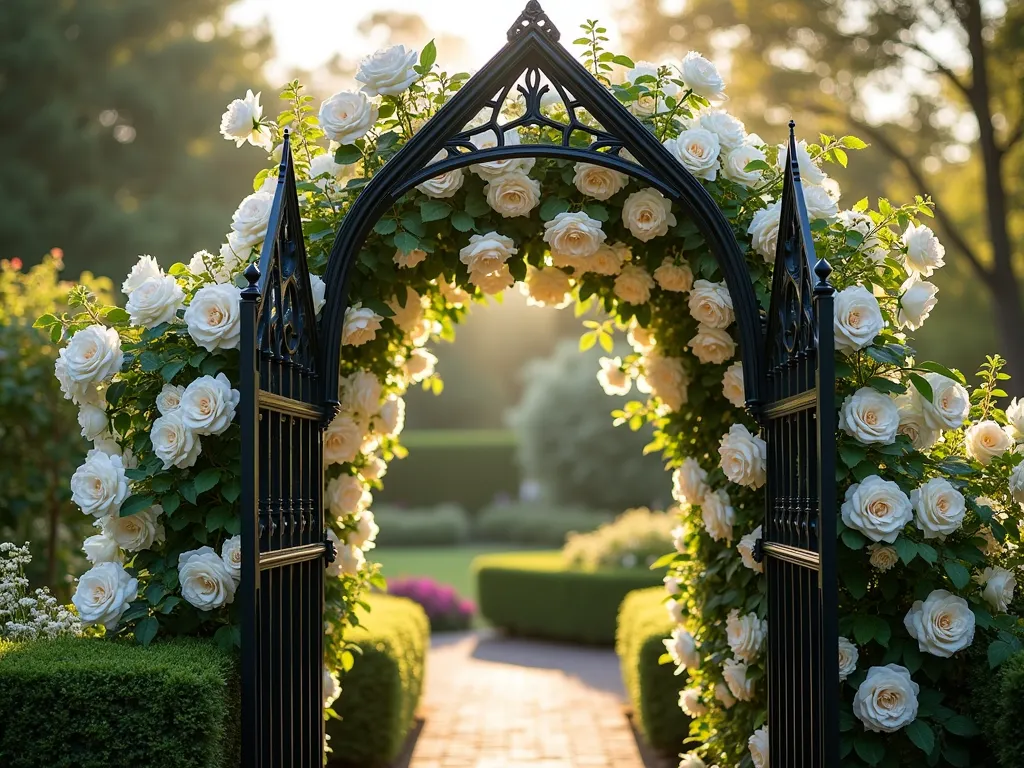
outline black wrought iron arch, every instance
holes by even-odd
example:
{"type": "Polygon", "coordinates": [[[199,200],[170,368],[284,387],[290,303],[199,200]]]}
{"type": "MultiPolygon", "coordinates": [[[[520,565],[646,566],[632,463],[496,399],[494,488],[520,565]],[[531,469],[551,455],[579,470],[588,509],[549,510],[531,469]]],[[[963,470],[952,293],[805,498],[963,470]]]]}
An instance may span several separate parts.
{"type": "Polygon", "coordinates": [[[332,247],[325,278],[328,301],[322,318],[323,402],[337,406],[341,338],[350,274],[359,251],[374,225],[400,197],[419,183],[455,168],[514,157],[545,157],[597,164],[629,174],[659,190],[693,220],[718,263],[733,300],[742,361],[747,408],[756,415],[763,401],[764,347],[760,313],[744,257],[729,222],[708,192],[617,99],[586,70],[558,41],[560,36],[536,0],[531,0],[508,34],[508,42],[368,183],[342,222],[332,247]],[[562,131],[562,144],[505,145],[504,133],[528,125],[562,131]],[[503,102],[524,73],[526,109],[523,117],[500,123],[497,118],[503,102]],[[552,86],[565,104],[570,123],[560,125],[540,112],[540,98],[552,86]],[[472,143],[472,136],[493,130],[496,147],[481,150],[472,143]],[[492,119],[470,129],[465,128],[481,110],[492,108],[492,119]],[[571,146],[571,136],[579,131],[594,137],[587,147],[571,146]],[[575,110],[583,109],[598,122],[600,129],[578,120],[575,110]],[[448,156],[437,163],[430,162],[443,150],[448,156]],[[620,155],[624,149],[637,161],[631,162],[620,155]],[[551,85],[541,84],[540,75],[546,76],[551,85]]]}

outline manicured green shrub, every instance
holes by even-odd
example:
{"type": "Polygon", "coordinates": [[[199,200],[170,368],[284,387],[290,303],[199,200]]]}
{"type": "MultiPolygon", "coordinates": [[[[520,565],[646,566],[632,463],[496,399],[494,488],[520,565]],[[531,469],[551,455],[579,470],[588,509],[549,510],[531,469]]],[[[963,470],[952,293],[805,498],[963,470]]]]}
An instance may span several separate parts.
{"type": "Polygon", "coordinates": [[[560,551],[508,553],[478,556],[472,563],[477,582],[479,610],[482,616],[494,625],[515,634],[586,643],[612,645],[615,640],[616,618],[620,603],[630,591],[661,583],[662,573],[638,569],[618,569],[590,572],[567,569],[560,551]]]}
{"type": "Polygon", "coordinates": [[[659,657],[665,653],[664,639],[668,638],[674,625],[662,603],[667,592],[661,587],[632,591],[624,599],[619,610],[616,643],[624,683],[634,714],[634,722],[650,745],[658,750],[675,754],[688,734],[689,719],[678,706],[680,684],[685,680],[675,675],[673,665],[658,664],[659,657]]]}
{"type": "Polygon", "coordinates": [[[346,639],[358,645],[361,651],[356,657],[354,667],[341,678],[342,694],[333,707],[340,718],[327,721],[331,765],[365,768],[387,765],[399,754],[411,728],[422,690],[427,649],[429,645],[429,622],[423,609],[411,600],[380,594],[372,594],[365,597],[372,610],[359,614],[360,626],[351,631],[346,639]]]}
{"type": "Polygon", "coordinates": [[[673,515],[641,507],[625,511],[612,522],[604,524],[596,530],[588,533],[574,533],[569,536],[563,551],[566,562],[572,567],[591,571],[607,568],[621,567],[628,568],[647,568],[673,547],[672,530],[677,523],[673,515]]]}
{"type": "Polygon", "coordinates": [[[1005,768],[1024,768],[1024,730],[1020,727],[1024,719],[1024,652],[1019,652],[1008,659],[994,672],[990,669],[984,653],[975,652],[974,673],[972,683],[972,716],[980,732],[971,747],[972,758],[983,757],[987,762],[978,761],[977,765],[990,765],[1005,768]]]}
{"type": "Polygon", "coordinates": [[[239,690],[235,657],[208,641],[182,640],[155,643],[149,648],[97,639],[73,638],[17,644],[0,644],[0,764],[6,768],[234,768],[239,764],[239,690]]]}
{"type": "Polygon", "coordinates": [[[492,504],[479,512],[474,522],[473,533],[475,539],[479,541],[521,544],[532,544],[550,547],[562,547],[570,533],[591,531],[612,519],[611,513],[576,505],[555,505],[545,502],[516,502],[503,504],[492,504]]]}
{"type": "Polygon", "coordinates": [[[498,496],[515,497],[518,493],[521,476],[515,459],[516,439],[512,432],[505,430],[421,430],[402,433],[402,444],[410,450],[407,458],[389,463],[384,489],[374,495],[377,502],[405,507],[422,507],[451,502],[461,505],[472,513],[492,502],[498,496]]]}
{"type": "Polygon", "coordinates": [[[390,547],[455,545],[465,543],[469,537],[470,525],[466,511],[459,504],[445,503],[433,507],[415,508],[401,508],[389,505],[375,505],[373,509],[375,519],[380,529],[376,541],[378,546],[390,547]]]}

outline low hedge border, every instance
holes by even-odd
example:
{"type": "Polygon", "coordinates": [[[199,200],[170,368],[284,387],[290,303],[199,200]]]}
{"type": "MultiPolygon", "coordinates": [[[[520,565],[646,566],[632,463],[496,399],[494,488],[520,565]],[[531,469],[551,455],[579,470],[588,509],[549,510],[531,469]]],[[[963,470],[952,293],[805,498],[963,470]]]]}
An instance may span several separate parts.
{"type": "Polygon", "coordinates": [[[340,718],[327,721],[328,745],[332,751],[328,756],[330,766],[369,768],[387,765],[398,756],[413,725],[415,713],[422,692],[430,631],[427,615],[419,605],[408,599],[372,593],[365,599],[372,610],[360,614],[360,626],[352,630],[347,639],[359,647],[354,666],[341,680],[342,694],[333,707],[340,718]]]}
{"type": "Polygon", "coordinates": [[[616,637],[616,619],[620,603],[630,591],[661,583],[662,573],[642,569],[621,569],[590,572],[567,569],[559,551],[483,554],[473,561],[480,613],[490,623],[511,633],[542,638],[592,644],[613,645],[616,637]]]}
{"type": "Polygon", "coordinates": [[[0,643],[0,764],[6,768],[203,768],[236,768],[239,764],[239,693],[236,657],[211,643],[197,640],[171,640],[144,647],[101,639],[72,638],[21,643],[0,643]]]}
{"type": "Polygon", "coordinates": [[[680,682],[682,678],[675,675],[673,665],[659,665],[659,657],[666,652],[663,640],[669,637],[673,624],[663,604],[666,593],[662,587],[632,591],[624,599],[619,610],[616,643],[625,688],[634,713],[634,722],[649,744],[659,751],[674,755],[689,733],[689,719],[678,706],[680,682]]]}

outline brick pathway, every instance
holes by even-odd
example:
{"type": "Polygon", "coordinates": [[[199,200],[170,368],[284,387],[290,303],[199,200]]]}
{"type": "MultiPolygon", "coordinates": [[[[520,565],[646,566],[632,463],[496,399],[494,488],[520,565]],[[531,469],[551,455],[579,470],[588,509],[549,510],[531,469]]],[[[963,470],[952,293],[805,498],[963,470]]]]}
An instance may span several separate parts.
{"type": "Polygon", "coordinates": [[[412,753],[410,768],[644,768],[633,734],[623,711],[623,694],[617,659],[613,651],[506,638],[485,631],[435,638],[429,659],[427,685],[421,712],[427,720],[412,753]]]}

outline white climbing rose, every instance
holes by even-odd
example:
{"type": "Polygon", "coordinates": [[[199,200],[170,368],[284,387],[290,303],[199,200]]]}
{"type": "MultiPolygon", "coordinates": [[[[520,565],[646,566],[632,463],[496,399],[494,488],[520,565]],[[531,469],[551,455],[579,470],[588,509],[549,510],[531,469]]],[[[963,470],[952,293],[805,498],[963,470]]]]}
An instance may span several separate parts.
{"type": "Polygon", "coordinates": [[[971,425],[965,432],[965,446],[967,455],[984,465],[988,465],[992,459],[1002,455],[1013,447],[1013,442],[1010,436],[1004,428],[996,422],[991,420],[985,420],[971,425]]]}
{"type": "Polygon", "coordinates": [[[915,511],[915,524],[923,533],[923,538],[944,540],[947,536],[959,530],[967,511],[965,497],[946,478],[932,478],[911,492],[910,499],[915,511]]]}
{"type": "Polygon", "coordinates": [[[603,201],[608,199],[620,191],[628,184],[629,176],[616,170],[593,164],[580,162],[575,164],[573,183],[582,194],[595,199],[603,201]]]}
{"type": "Polygon", "coordinates": [[[166,275],[159,277],[153,277],[146,280],[131,293],[125,307],[129,315],[131,324],[139,327],[152,328],[163,323],[174,322],[177,312],[184,304],[184,292],[174,277],[166,275]]]}
{"type": "Polygon", "coordinates": [[[223,562],[231,574],[236,585],[239,583],[241,576],[242,558],[241,539],[241,535],[235,535],[224,540],[221,546],[221,550],[220,555],[223,562]]]}
{"type": "Polygon", "coordinates": [[[982,594],[983,599],[995,610],[999,612],[1006,612],[1013,598],[1016,585],[1015,575],[1009,570],[997,566],[995,567],[987,567],[980,573],[975,576],[974,580],[983,587],[982,594]]]}
{"type": "Polygon", "coordinates": [[[713,181],[717,178],[719,165],[718,161],[721,150],[719,138],[716,134],[702,127],[694,127],[682,131],[676,138],[664,141],[664,145],[670,154],[678,160],[683,167],[698,178],[713,181]]]}
{"type": "Polygon", "coordinates": [[[236,583],[233,571],[217,553],[214,549],[208,546],[180,553],[178,560],[178,574],[182,597],[190,604],[202,611],[210,611],[233,602],[236,589],[236,583]]]}
{"type": "Polygon", "coordinates": [[[107,433],[109,424],[106,412],[103,408],[97,405],[85,404],[80,406],[77,419],[81,430],[81,435],[87,440],[93,441],[101,437],[107,433]]]}
{"type": "Polygon", "coordinates": [[[180,385],[174,385],[169,383],[164,385],[158,394],[155,402],[158,412],[162,415],[166,415],[171,412],[176,410],[180,407],[181,397],[185,391],[185,387],[180,385]]]}
{"type": "Polygon", "coordinates": [[[230,284],[205,285],[197,291],[185,312],[184,318],[189,334],[196,344],[211,352],[221,349],[237,349],[240,341],[240,289],[230,284]]]}
{"type": "Polygon", "coordinates": [[[726,435],[721,438],[719,447],[720,465],[727,479],[736,484],[755,489],[760,488],[766,481],[766,442],[761,438],[753,434],[742,424],[733,424],[726,435]]]}
{"type": "Polygon", "coordinates": [[[764,152],[756,146],[745,144],[725,153],[721,159],[722,169],[722,175],[728,180],[745,187],[752,187],[761,182],[763,170],[758,169],[746,170],[749,164],[756,161],[765,162],[767,158],[764,152]]]}
{"type": "Polygon", "coordinates": [[[129,494],[129,489],[122,457],[112,456],[94,448],[88,453],[84,463],[75,470],[70,481],[73,502],[86,514],[99,518],[118,513],[122,504],[129,494]]]}
{"type": "Polygon", "coordinates": [[[723,376],[722,387],[724,397],[736,408],[743,408],[745,405],[745,392],[743,374],[743,366],[741,361],[736,361],[727,368],[723,376]]]}
{"type": "Polygon", "coordinates": [[[724,282],[716,283],[702,279],[694,282],[688,298],[688,307],[690,315],[699,322],[712,328],[721,329],[726,328],[735,321],[734,307],[728,288],[724,282]]]}
{"type": "Polygon", "coordinates": [[[805,186],[803,188],[806,211],[811,221],[819,219],[831,219],[837,216],[839,211],[837,199],[838,195],[825,187],[819,186],[805,186]]]}
{"type": "Polygon", "coordinates": [[[180,415],[183,425],[197,435],[218,435],[226,431],[233,421],[240,398],[240,392],[232,388],[227,376],[221,372],[215,377],[207,375],[198,378],[189,383],[181,397],[180,404],[176,412],[180,415]]]}
{"type": "Polygon", "coordinates": [[[909,670],[902,666],[894,664],[870,667],[865,679],[859,687],[854,697],[853,710],[855,715],[869,731],[889,733],[896,732],[917,719],[919,685],[912,680],[909,670]]]}
{"type": "Polygon", "coordinates": [[[180,408],[159,417],[153,422],[150,432],[150,437],[154,453],[162,462],[165,470],[173,466],[184,468],[193,467],[201,451],[201,440],[183,424],[180,408]]]}
{"type": "Polygon", "coordinates": [[[363,307],[361,303],[356,303],[346,309],[344,317],[341,340],[343,345],[360,346],[376,338],[376,332],[380,329],[383,318],[368,307],[363,307]]]}
{"type": "Polygon", "coordinates": [[[226,140],[234,140],[237,148],[247,141],[252,145],[263,148],[269,152],[272,147],[273,138],[269,127],[263,124],[262,118],[261,93],[254,94],[249,88],[244,98],[232,100],[227,106],[220,123],[220,133],[226,140]]]}
{"type": "Polygon", "coordinates": [[[690,51],[683,57],[680,67],[681,78],[687,87],[697,94],[711,101],[721,101],[726,99],[725,92],[725,83],[714,64],[696,51],[690,51]]]}
{"type": "MultiPolygon", "coordinates": [[[[680,755],[680,761],[677,768],[707,768],[706,763],[696,754],[691,752],[680,755]]],[[[692,717],[698,717],[703,715],[697,715],[688,710],[680,704],[684,711],[692,717]]]]}
{"type": "Polygon", "coordinates": [[[919,329],[929,316],[931,311],[937,304],[938,287],[915,276],[907,279],[901,286],[900,306],[897,318],[897,324],[899,328],[913,331],[919,329]]]}
{"type": "Polygon", "coordinates": [[[848,229],[860,234],[862,238],[858,248],[867,258],[876,263],[884,261],[887,251],[879,236],[880,227],[865,213],[852,210],[843,210],[838,213],[838,221],[848,229]]]}
{"type": "Polygon", "coordinates": [[[859,652],[857,646],[845,637],[840,637],[838,641],[839,681],[844,681],[856,671],[857,665],[859,658],[859,652]]]}
{"type": "Polygon", "coordinates": [[[930,277],[935,270],[944,266],[945,249],[929,227],[910,223],[902,236],[902,241],[905,251],[904,262],[908,273],[913,276],[930,277]]]}
{"type": "Polygon", "coordinates": [[[748,740],[748,748],[754,768],[769,768],[769,738],[767,726],[763,726],[755,731],[748,740]]]}
{"type": "Polygon", "coordinates": [[[362,482],[356,477],[352,475],[341,475],[330,480],[327,486],[325,501],[332,515],[339,517],[357,514],[368,508],[372,500],[372,496],[365,488],[362,482]]]}
{"type": "Polygon", "coordinates": [[[734,609],[728,614],[726,624],[728,644],[734,655],[739,659],[750,662],[756,659],[767,635],[767,622],[761,619],[753,612],[741,615],[738,609],[734,609]]]}
{"type": "Polygon", "coordinates": [[[629,194],[622,207],[622,222],[629,230],[632,235],[643,242],[647,242],[656,237],[666,235],[670,227],[676,226],[677,220],[671,209],[671,203],[660,191],[650,188],[645,188],[629,194]]]}
{"type": "Polygon", "coordinates": [[[723,151],[731,151],[743,146],[747,136],[744,123],[736,117],[721,109],[705,108],[700,110],[690,123],[691,127],[698,126],[716,135],[723,151]]]}
{"type": "Polygon", "coordinates": [[[396,45],[388,48],[378,50],[360,61],[355,80],[363,84],[362,90],[369,96],[385,95],[396,96],[408,89],[420,76],[414,69],[419,60],[419,53],[414,50],[407,50],[403,45],[396,45]]]}
{"type": "MultiPolygon", "coordinates": [[[[811,158],[806,140],[800,140],[796,145],[797,161],[802,183],[813,185],[820,185],[827,179],[827,175],[821,170],[815,160],[811,158]]],[[[778,168],[784,172],[788,159],[788,144],[779,144],[778,149],[778,168]]]]}
{"type": "MultiPolygon", "coordinates": [[[[457,168],[443,173],[417,185],[416,189],[429,197],[439,199],[447,199],[455,195],[464,183],[464,174],[463,169],[457,168]]],[[[430,165],[448,158],[448,153],[444,150],[440,150],[432,159],[430,165]]]]}
{"type": "Polygon", "coordinates": [[[894,547],[877,543],[868,546],[869,558],[870,565],[881,572],[887,572],[895,566],[899,559],[898,553],[894,547]]]}
{"type": "Polygon", "coordinates": [[[727,331],[722,329],[712,328],[704,324],[700,324],[696,335],[688,342],[688,346],[700,362],[708,364],[721,364],[733,357],[736,350],[736,343],[727,331]]]}
{"type": "Polygon", "coordinates": [[[735,511],[731,504],[731,501],[726,491],[722,489],[708,491],[701,501],[701,512],[702,520],[709,535],[714,540],[731,542],[733,535],[733,526],[735,522],[735,511]]]}
{"type": "Polygon", "coordinates": [[[683,462],[681,466],[674,471],[672,476],[673,486],[672,494],[674,499],[681,504],[699,504],[708,492],[707,480],[708,474],[706,470],[702,469],[696,459],[687,457],[683,462]]]}
{"type": "MultiPolygon", "coordinates": [[[[535,166],[535,159],[530,157],[524,158],[510,158],[471,165],[470,170],[482,179],[486,181],[512,171],[520,171],[527,174],[535,166]]],[[[484,150],[497,147],[497,136],[493,130],[488,130],[471,136],[470,141],[477,149],[484,150]]],[[[521,138],[519,132],[513,129],[503,132],[503,146],[508,147],[521,145],[521,138]]]]}
{"type": "Polygon", "coordinates": [[[321,103],[318,115],[319,125],[328,138],[342,145],[350,145],[367,134],[373,127],[377,120],[379,112],[377,105],[370,101],[364,93],[360,92],[355,93],[342,91],[335,94],[321,103]]]}
{"type": "Polygon", "coordinates": [[[931,387],[932,393],[931,400],[925,399],[915,387],[912,394],[921,410],[926,424],[933,429],[948,430],[960,428],[968,416],[970,409],[970,398],[966,389],[958,382],[938,373],[928,372],[921,374],[931,387]]]}
{"type": "Polygon", "coordinates": [[[414,333],[423,317],[424,309],[428,302],[427,298],[422,296],[410,286],[404,286],[405,296],[404,306],[397,295],[393,295],[386,303],[393,313],[389,320],[406,334],[414,333]]]}
{"type": "Polygon", "coordinates": [[[675,623],[680,624],[685,620],[685,605],[680,601],[671,599],[665,602],[666,609],[670,617],[675,623]]]}
{"type": "Polygon", "coordinates": [[[877,475],[870,475],[863,482],[853,484],[848,488],[841,510],[842,520],[846,526],[859,531],[872,541],[893,543],[906,525],[912,518],[912,505],[910,500],[895,482],[885,480],[877,475]]]}
{"type": "Polygon", "coordinates": [[[543,267],[539,269],[530,265],[527,270],[525,282],[521,285],[527,297],[527,303],[532,306],[551,307],[558,309],[566,307],[572,300],[570,292],[572,285],[569,275],[556,267],[543,267]]]}
{"type": "Polygon", "coordinates": [[[347,542],[351,545],[357,547],[365,551],[374,548],[377,535],[379,531],[379,527],[376,523],[373,513],[368,508],[359,513],[356,519],[356,529],[348,533],[347,542]]]}
{"type": "Polygon", "coordinates": [[[368,419],[376,415],[380,411],[383,394],[383,385],[373,372],[365,370],[359,370],[342,378],[339,387],[339,398],[342,409],[352,414],[359,419],[368,419]]]}
{"type": "Polygon", "coordinates": [[[839,428],[860,442],[869,445],[888,445],[895,442],[900,423],[900,414],[898,405],[891,397],[870,387],[863,387],[845,398],[839,413],[839,428]]]}
{"type": "Polygon", "coordinates": [[[834,322],[835,346],[840,352],[852,353],[869,346],[884,327],[884,322],[878,302],[869,290],[860,285],[847,287],[836,294],[834,322]]]}
{"type": "Polygon", "coordinates": [[[933,590],[924,601],[915,601],[911,609],[904,618],[904,625],[911,637],[918,641],[920,650],[942,658],[949,658],[959,651],[970,646],[973,641],[975,630],[975,616],[966,600],[945,590],[933,590]]]}
{"type": "Polygon", "coordinates": [[[157,261],[150,255],[141,255],[122,283],[121,289],[124,294],[130,296],[133,291],[139,287],[142,283],[151,278],[163,276],[164,272],[160,267],[157,261]]]}
{"type": "Polygon", "coordinates": [[[558,214],[544,225],[544,241],[548,243],[552,252],[576,258],[586,258],[594,254],[607,237],[601,227],[601,222],[581,211],[573,212],[566,211],[558,214]]]}
{"type": "Polygon", "coordinates": [[[531,211],[537,206],[540,200],[540,182],[519,171],[512,171],[492,179],[485,185],[484,192],[487,203],[497,213],[506,218],[529,216],[531,211]]]}
{"type": "Polygon", "coordinates": [[[326,284],[318,275],[310,275],[310,283],[311,297],[313,301],[313,305],[314,313],[318,315],[326,304],[326,284]]]}
{"type": "Polygon", "coordinates": [[[100,624],[112,631],[131,602],[138,598],[138,580],[130,575],[119,562],[103,562],[90,569],[79,578],[72,600],[84,625],[95,625],[100,624]]]}
{"type": "Polygon", "coordinates": [[[106,562],[122,562],[123,559],[116,541],[104,533],[100,533],[86,538],[83,543],[82,549],[89,564],[96,565],[106,562]]]}
{"type": "Polygon", "coordinates": [[[650,393],[661,400],[670,410],[677,411],[688,402],[688,391],[689,377],[683,365],[683,361],[678,358],[665,357],[655,353],[651,353],[642,359],[643,375],[637,379],[637,389],[642,392],[650,393]]]}
{"type": "Polygon", "coordinates": [[[366,424],[364,419],[357,419],[352,413],[342,412],[337,414],[325,430],[323,442],[323,453],[325,463],[329,465],[348,463],[354,461],[360,452],[366,430],[366,424]]]}
{"type": "Polygon", "coordinates": [[[625,264],[615,279],[613,286],[613,291],[616,297],[629,304],[638,305],[646,303],[650,299],[651,293],[655,286],[655,279],[640,265],[625,264]]]}
{"type": "Polygon", "coordinates": [[[120,548],[129,552],[137,552],[150,549],[154,544],[164,541],[165,533],[163,524],[159,519],[163,512],[161,505],[155,505],[128,516],[111,515],[101,519],[101,529],[105,535],[115,541],[120,548]]]}
{"type": "Polygon", "coordinates": [[[911,393],[906,393],[897,397],[895,401],[898,407],[900,420],[898,433],[909,437],[914,448],[923,451],[935,444],[941,435],[941,431],[928,425],[925,419],[921,398],[917,397],[911,393]]]}
{"type": "Polygon", "coordinates": [[[261,246],[266,236],[274,198],[272,193],[261,191],[256,191],[243,199],[232,216],[232,229],[229,240],[232,250],[239,254],[246,252],[252,247],[261,246]]]}
{"type": "Polygon", "coordinates": [[[762,536],[762,526],[758,525],[753,531],[743,536],[737,544],[737,550],[745,567],[758,573],[763,573],[764,569],[763,563],[757,561],[754,557],[754,550],[757,542],[762,536]]]}
{"type": "MultiPolygon", "coordinates": [[[[707,714],[708,710],[707,706],[703,703],[700,689],[696,688],[687,688],[680,692],[679,697],[679,705],[681,710],[691,718],[702,717],[707,714]]],[[[703,766],[702,762],[694,765],[703,766]]]]}
{"type": "Polygon", "coordinates": [[[677,666],[683,669],[698,669],[700,665],[700,658],[695,639],[685,628],[678,626],[672,630],[671,637],[664,640],[663,644],[677,666]]]}
{"type": "Polygon", "coordinates": [[[735,705],[736,700],[732,695],[728,687],[723,681],[715,684],[714,691],[714,696],[722,705],[726,710],[730,709],[735,705]]]}
{"type": "Polygon", "coordinates": [[[748,677],[749,663],[731,657],[724,662],[722,670],[723,677],[732,695],[739,701],[750,701],[754,695],[754,680],[748,677]]]}
{"type": "Polygon", "coordinates": [[[672,595],[677,595],[681,594],[681,582],[675,577],[667,574],[663,579],[663,583],[667,591],[672,595]]]}
{"type": "Polygon", "coordinates": [[[774,263],[776,255],[778,238],[778,232],[781,220],[781,201],[776,201],[763,209],[759,210],[755,213],[747,230],[747,234],[751,235],[751,240],[754,250],[760,254],[766,263],[774,263]]]}
{"type": "Polygon", "coordinates": [[[335,564],[340,575],[349,576],[356,576],[365,566],[366,562],[364,552],[359,548],[349,544],[343,544],[337,548],[337,558],[335,564]]]}
{"type": "Polygon", "coordinates": [[[80,405],[84,403],[98,404],[97,387],[106,384],[120,371],[124,359],[119,336],[115,329],[96,324],[77,331],[71,338],[67,346],[60,350],[55,365],[55,373],[65,397],[80,405]]]}
{"type": "Polygon", "coordinates": [[[653,278],[662,289],[667,291],[684,293],[690,291],[694,282],[694,275],[688,262],[683,260],[679,263],[671,257],[665,257],[653,273],[653,278]]]}
{"type": "Polygon", "coordinates": [[[622,362],[621,357],[607,358],[602,356],[599,360],[600,369],[597,374],[597,379],[606,394],[614,396],[622,396],[628,394],[632,385],[632,381],[627,373],[622,370],[622,362]]]}
{"type": "Polygon", "coordinates": [[[507,260],[519,252],[511,238],[492,231],[485,234],[475,234],[470,237],[469,243],[460,250],[460,261],[467,266],[470,273],[491,273],[506,265],[507,260]]]}

